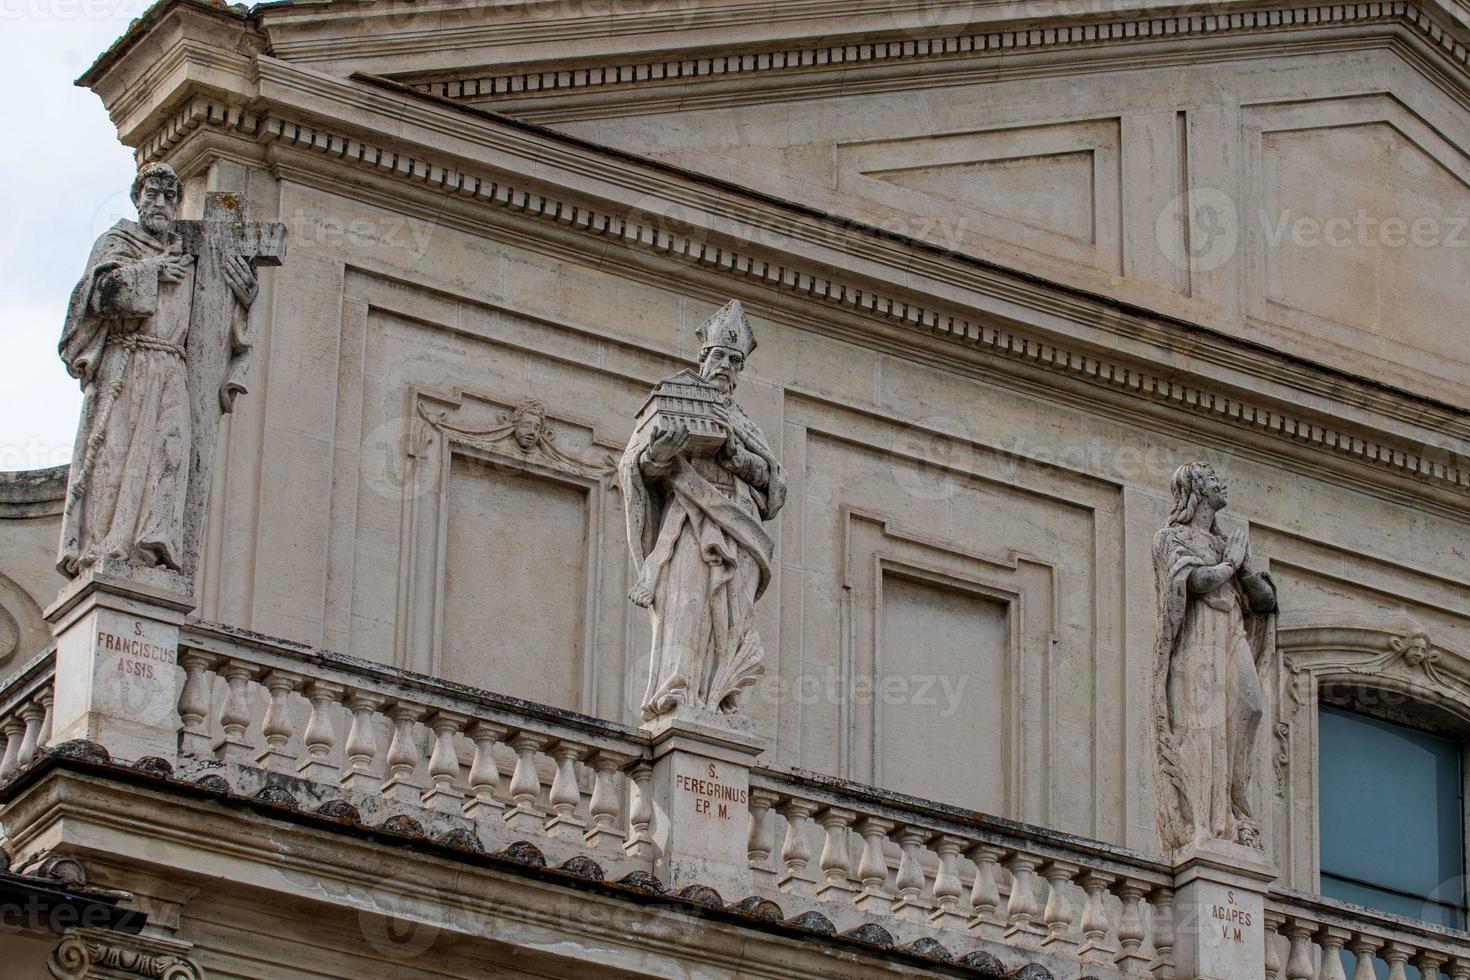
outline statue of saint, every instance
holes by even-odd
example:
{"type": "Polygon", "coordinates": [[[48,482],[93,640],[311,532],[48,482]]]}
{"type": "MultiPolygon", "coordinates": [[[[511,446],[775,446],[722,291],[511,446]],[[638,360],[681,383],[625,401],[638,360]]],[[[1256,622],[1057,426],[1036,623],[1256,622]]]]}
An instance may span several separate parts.
{"type": "Polygon", "coordinates": [[[214,430],[200,424],[229,411],[243,387],[251,341],[248,312],[258,293],[254,263],[278,264],[284,250],[284,228],[247,225],[233,202],[233,218],[215,215],[221,195],[211,195],[205,221],[178,221],[182,187],[173,169],[162,163],[143,166],[131,187],[139,221],[121,220],[95,243],[82,278],[70,297],[59,351],[69,373],[82,383],[84,400],[69,479],[58,568],[71,578],[105,559],[120,565],[185,571],[189,561],[185,539],[186,513],[203,488],[189,486],[212,449],[214,430]],[[201,370],[212,374],[209,393],[191,391],[201,370]],[[204,307],[214,307],[217,317],[200,317],[204,307]],[[201,413],[200,397],[214,403],[201,413]],[[215,332],[215,337],[193,337],[191,333],[215,332]],[[201,318],[215,328],[210,332],[200,327],[201,318]]]}
{"type": "Polygon", "coordinates": [[[1172,477],[1174,507],[1167,523],[1155,536],[1153,545],[1160,623],[1156,661],[1155,709],[1159,782],[1159,826],[1163,847],[1170,853],[1204,840],[1219,839],[1260,848],[1259,827],[1251,802],[1251,782],[1256,763],[1256,743],[1264,711],[1262,678],[1274,650],[1277,595],[1270,577],[1256,566],[1244,528],[1223,537],[1215,517],[1227,505],[1227,487],[1208,464],[1197,462],[1181,466],[1172,477]]]}
{"type": "Polygon", "coordinates": [[[762,522],[773,519],[784,503],[787,476],[760,429],[733,400],[740,374],[757,342],[738,302],[732,301],[697,328],[701,346],[699,372],[682,371],[656,388],[619,465],[630,546],[640,578],[629,594],[633,602],[650,610],[653,633],[649,685],[641,710],[644,722],[686,708],[697,710],[737,713],[741,694],[761,673],[764,650],[754,622],[754,607],[769,583],[775,543],[762,522]]]}

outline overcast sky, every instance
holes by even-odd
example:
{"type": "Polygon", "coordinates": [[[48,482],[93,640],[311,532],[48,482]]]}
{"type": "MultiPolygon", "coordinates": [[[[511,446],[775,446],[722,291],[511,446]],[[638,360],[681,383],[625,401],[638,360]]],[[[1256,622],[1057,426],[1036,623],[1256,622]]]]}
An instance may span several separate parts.
{"type": "Polygon", "coordinates": [[[131,152],[121,144],[98,97],[71,84],[147,5],[141,0],[0,0],[0,131],[6,134],[0,149],[0,323],[5,333],[0,363],[0,471],[54,466],[69,460],[81,398],[77,383],[67,375],[56,353],[67,298],[81,272],[94,238],[119,217],[132,215],[126,196],[133,168],[131,152]]]}

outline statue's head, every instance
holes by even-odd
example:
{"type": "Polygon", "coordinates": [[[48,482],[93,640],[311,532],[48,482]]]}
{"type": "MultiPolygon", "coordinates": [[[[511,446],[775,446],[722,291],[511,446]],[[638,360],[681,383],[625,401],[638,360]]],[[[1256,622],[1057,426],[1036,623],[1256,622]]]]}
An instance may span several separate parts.
{"type": "Polygon", "coordinates": [[[178,216],[179,206],[182,194],[182,184],[172,167],[161,163],[152,163],[141,168],[134,180],[131,191],[131,198],[138,212],[140,222],[147,230],[155,235],[166,234],[178,216]]]}
{"type": "Polygon", "coordinates": [[[756,348],[756,340],[739,302],[733,299],[697,328],[697,335],[701,342],[700,375],[713,384],[726,396],[733,394],[748,356],[756,348]]]}
{"type": "Polygon", "coordinates": [[[512,414],[512,435],[514,440],[521,449],[528,452],[535,448],[545,427],[545,406],[540,400],[531,399],[519,405],[512,414]]]}
{"type": "Polygon", "coordinates": [[[1171,481],[1174,503],[1169,524],[1188,524],[1202,505],[1214,512],[1224,509],[1228,502],[1228,490],[1224,482],[1209,464],[1202,462],[1193,462],[1180,466],[1174,473],[1171,481]]]}

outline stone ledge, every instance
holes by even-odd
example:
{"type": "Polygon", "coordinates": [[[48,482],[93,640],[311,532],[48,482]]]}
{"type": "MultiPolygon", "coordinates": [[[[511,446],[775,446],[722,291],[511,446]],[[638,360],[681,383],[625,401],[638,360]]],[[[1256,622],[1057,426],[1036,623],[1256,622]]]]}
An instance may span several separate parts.
{"type": "Polygon", "coordinates": [[[0,520],[29,518],[61,515],[64,503],[70,465],[62,465],[45,469],[0,472],[0,520]]]}
{"type": "MultiPolygon", "coordinates": [[[[538,910],[548,907],[526,889],[571,889],[594,901],[625,902],[649,914],[701,920],[699,953],[712,953],[727,940],[748,957],[758,952],[805,961],[783,976],[833,976],[833,957],[853,968],[917,976],[991,977],[1022,974],[1044,980],[1052,974],[1035,963],[1016,963],[1008,975],[993,970],[994,958],[984,947],[956,952],[917,942],[907,949],[892,945],[892,935],[861,929],[839,936],[822,916],[780,917],[774,903],[747,896],[732,900],[704,887],[669,896],[646,874],[606,880],[596,862],[572,857],[557,868],[546,867],[538,849],[525,844],[486,854],[455,841],[430,839],[407,826],[399,830],[364,826],[340,815],[307,812],[268,795],[243,796],[217,783],[188,782],[156,768],[123,766],[98,753],[50,751],[0,786],[0,804],[17,850],[61,842],[61,852],[103,846],[113,834],[121,834],[138,847],[137,855],[106,850],[108,865],[116,869],[147,861],[187,877],[189,869],[168,864],[170,850],[229,854],[231,868],[243,861],[268,870],[277,888],[290,881],[281,861],[306,861],[319,876],[334,866],[349,879],[356,864],[376,847],[397,862],[413,862],[427,882],[434,873],[434,862],[452,861],[449,877],[456,893],[445,894],[445,907],[475,900],[488,901],[496,916],[545,920],[538,910]],[[281,849],[281,821],[299,828],[289,848],[281,849]],[[208,820],[211,832],[207,840],[186,824],[208,820]],[[769,941],[754,945],[741,936],[751,930],[765,934],[769,941]],[[356,840],[358,847],[342,847],[343,836],[356,840]],[[68,820],[87,825],[67,830],[68,820]],[[152,814],[143,825],[137,817],[152,814]]],[[[652,929],[640,936],[638,950],[689,956],[689,944],[662,942],[652,929]]],[[[584,921],[576,926],[584,943],[589,929],[584,921]]],[[[380,860],[371,860],[377,876],[386,873],[380,860]]],[[[226,876],[231,885],[260,884],[226,876]]],[[[1004,955],[1014,962],[1018,951],[1005,949],[1004,955]]],[[[688,925],[676,930],[687,938],[688,925]]]]}

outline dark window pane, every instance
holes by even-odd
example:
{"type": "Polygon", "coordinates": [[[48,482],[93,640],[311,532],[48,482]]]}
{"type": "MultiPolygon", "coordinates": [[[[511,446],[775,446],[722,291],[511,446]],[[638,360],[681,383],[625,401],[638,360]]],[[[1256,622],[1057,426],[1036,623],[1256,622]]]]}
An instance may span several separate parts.
{"type": "Polygon", "coordinates": [[[1320,839],[1323,895],[1458,928],[1464,925],[1464,856],[1461,787],[1461,747],[1457,742],[1324,705],[1320,713],[1320,839]]]}

